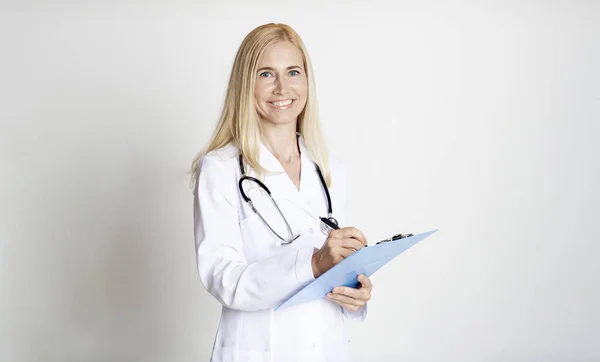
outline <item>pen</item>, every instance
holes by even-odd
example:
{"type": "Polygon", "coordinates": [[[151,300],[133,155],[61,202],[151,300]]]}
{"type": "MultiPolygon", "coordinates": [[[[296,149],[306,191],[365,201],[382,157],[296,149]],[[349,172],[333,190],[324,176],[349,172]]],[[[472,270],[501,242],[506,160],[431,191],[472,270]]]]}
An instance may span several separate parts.
{"type": "MultiPolygon", "coordinates": [[[[411,233],[409,234],[397,234],[392,237],[388,239],[385,239],[376,243],[377,245],[383,243],[397,240],[405,238],[415,236],[411,233]]],[[[323,217],[320,217],[320,220],[325,224],[333,229],[339,229],[340,227],[336,224],[327,218],[323,217]]],[[[366,248],[369,245],[365,245],[366,248]]]]}
{"type": "Polygon", "coordinates": [[[320,220],[328,226],[332,228],[333,229],[339,229],[340,227],[336,224],[327,218],[323,217],[320,217],[320,220]]]}
{"type": "MultiPolygon", "coordinates": [[[[324,217],[320,217],[320,220],[325,224],[335,230],[340,229],[340,228],[337,224],[333,222],[329,219],[324,217]]],[[[366,247],[368,247],[368,245],[363,246],[366,247]]]]}

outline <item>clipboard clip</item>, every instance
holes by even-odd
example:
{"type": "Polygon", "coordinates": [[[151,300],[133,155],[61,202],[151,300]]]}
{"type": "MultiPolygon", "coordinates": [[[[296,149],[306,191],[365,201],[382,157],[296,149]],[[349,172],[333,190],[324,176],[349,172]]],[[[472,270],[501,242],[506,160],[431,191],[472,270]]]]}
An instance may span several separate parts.
{"type": "Polygon", "coordinates": [[[393,236],[390,238],[382,240],[376,243],[376,245],[383,243],[397,240],[405,238],[415,236],[411,233],[407,234],[397,234],[393,236]]]}

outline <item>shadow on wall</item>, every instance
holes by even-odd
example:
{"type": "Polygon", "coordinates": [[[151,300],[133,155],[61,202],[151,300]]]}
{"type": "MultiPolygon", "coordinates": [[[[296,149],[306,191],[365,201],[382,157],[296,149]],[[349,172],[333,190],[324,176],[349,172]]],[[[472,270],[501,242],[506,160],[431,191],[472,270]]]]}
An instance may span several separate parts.
{"type": "Polygon", "coordinates": [[[54,277],[49,281],[54,297],[54,304],[47,308],[52,315],[46,319],[48,328],[30,332],[48,344],[39,354],[56,355],[55,361],[194,361],[208,360],[220,312],[219,304],[203,289],[197,273],[193,237],[191,192],[186,188],[187,182],[179,179],[168,170],[164,171],[153,157],[143,157],[125,152],[122,160],[97,160],[95,170],[70,182],[77,183],[60,189],[53,195],[63,203],[53,232],[60,248],[52,273],[54,277]]]}
{"type": "Polygon", "coordinates": [[[16,166],[7,205],[13,205],[6,231],[8,243],[3,245],[2,269],[11,271],[1,277],[0,336],[8,336],[0,345],[9,344],[11,349],[0,351],[0,359],[14,361],[74,362],[85,361],[208,361],[220,313],[219,305],[202,287],[196,269],[192,220],[192,197],[186,177],[172,152],[173,138],[184,139],[185,127],[174,136],[171,110],[160,108],[159,95],[138,94],[136,89],[123,88],[102,90],[103,104],[88,103],[97,97],[69,99],[69,104],[60,104],[53,100],[32,107],[24,117],[40,123],[35,134],[27,134],[24,150],[45,150],[39,153],[21,151],[17,153],[16,166]]]}
{"type": "Polygon", "coordinates": [[[181,361],[193,356],[195,361],[208,360],[220,312],[219,304],[203,288],[197,273],[193,236],[192,213],[192,195],[188,189],[180,187],[183,183],[172,182],[166,177],[161,177],[159,167],[140,168],[128,170],[132,178],[125,181],[120,192],[114,196],[113,223],[109,232],[110,240],[103,254],[104,262],[100,267],[103,296],[106,302],[106,322],[103,326],[103,333],[113,344],[104,348],[109,360],[181,361]],[[188,218],[178,218],[173,215],[183,215],[188,218]]]}

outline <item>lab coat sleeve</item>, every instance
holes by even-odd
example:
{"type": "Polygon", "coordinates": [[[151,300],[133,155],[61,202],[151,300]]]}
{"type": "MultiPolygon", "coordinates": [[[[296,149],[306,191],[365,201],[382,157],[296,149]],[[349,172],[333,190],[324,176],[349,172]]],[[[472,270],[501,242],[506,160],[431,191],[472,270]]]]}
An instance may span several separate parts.
{"type": "Polygon", "coordinates": [[[197,256],[197,263],[200,279],[207,291],[223,305],[229,308],[244,311],[253,311],[273,308],[314,279],[311,261],[314,248],[310,247],[282,252],[274,256],[251,263],[247,263],[244,254],[238,217],[237,184],[235,173],[225,167],[224,162],[209,154],[203,158],[194,194],[194,209],[195,241],[197,256]]]}
{"type": "MultiPolygon", "coordinates": [[[[339,217],[339,221],[342,226],[354,226],[360,229],[360,227],[351,223],[347,216],[349,207],[348,198],[348,185],[347,170],[341,161],[334,157],[332,160],[332,170],[335,170],[332,180],[333,186],[335,189],[337,186],[337,195],[339,202],[337,210],[340,210],[339,217]]],[[[350,320],[361,322],[365,320],[367,313],[367,304],[366,304],[356,312],[351,312],[340,306],[345,317],[350,320]]]]}

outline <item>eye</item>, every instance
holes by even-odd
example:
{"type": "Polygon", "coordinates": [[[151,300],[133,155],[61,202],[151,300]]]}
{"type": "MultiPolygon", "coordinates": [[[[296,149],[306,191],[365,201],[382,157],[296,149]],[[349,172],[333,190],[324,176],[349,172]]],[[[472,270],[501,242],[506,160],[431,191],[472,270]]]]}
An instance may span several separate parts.
{"type": "Polygon", "coordinates": [[[293,70],[289,72],[289,75],[294,76],[300,75],[300,72],[297,70],[293,70]]]}
{"type": "Polygon", "coordinates": [[[269,72],[266,71],[259,74],[260,77],[264,77],[267,78],[272,76],[273,75],[269,72]]]}

